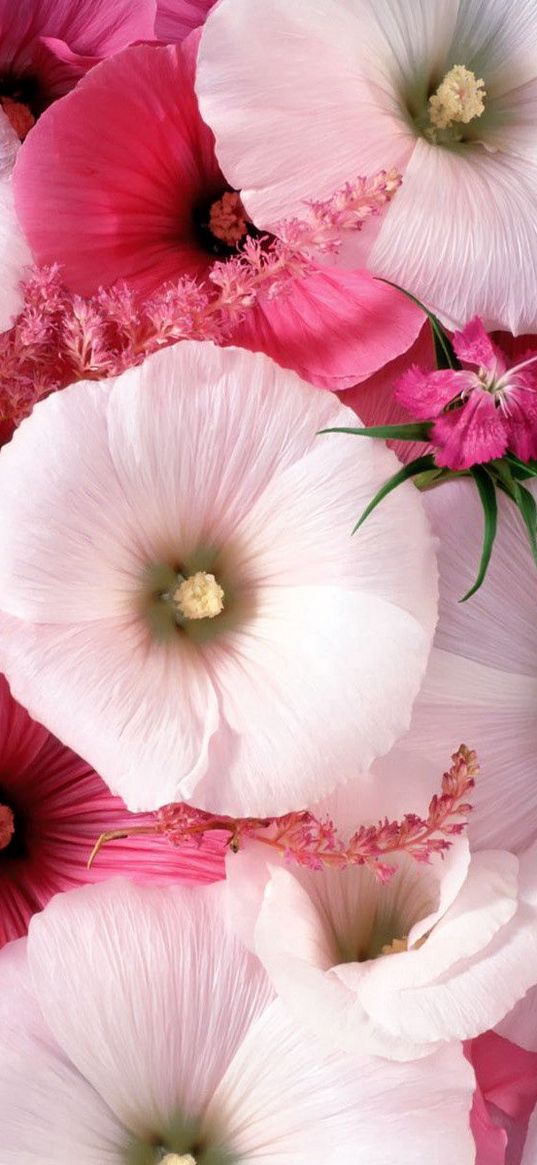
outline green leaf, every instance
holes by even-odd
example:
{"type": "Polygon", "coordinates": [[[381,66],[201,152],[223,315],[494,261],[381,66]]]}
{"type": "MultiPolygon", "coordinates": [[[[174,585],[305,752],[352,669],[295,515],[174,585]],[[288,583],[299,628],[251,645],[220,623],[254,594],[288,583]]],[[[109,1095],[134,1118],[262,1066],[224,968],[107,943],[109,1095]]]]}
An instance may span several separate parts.
{"type": "Polygon", "coordinates": [[[489,564],[497,529],[498,507],[494,480],[488,471],[480,466],[474,466],[471,470],[471,475],[476,483],[483,509],[484,517],[484,530],[482,552],[477,577],[474,584],[459,601],[464,602],[477,592],[484,580],[489,564]]]}
{"type": "Polygon", "coordinates": [[[429,454],[415,459],[404,466],[385,483],[366,507],[352,532],[354,534],[383,499],[403,482],[427,470],[432,470],[436,468],[433,455],[429,454]]]}
{"type": "Polygon", "coordinates": [[[533,495],[523,486],[517,483],[517,498],[516,502],[526,527],[531,550],[534,560],[537,565],[537,506],[533,495]]]}
{"type": "Polygon", "coordinates": [[[437,369],[454,369],[459,370],[462,366],[456,355],[451,341],[447,333],[436,316],[427,309],[422,302],[404,288],[386,279],[378,279],[400,292],[418,306],[428,318],[433,337],[437,369]]]}
{"type": "Polygon", "coordinates": [[[394,425],[387,425],[368,427],[337,427],[320,430],[317,435],[328,433],[342,433],[365,436],[374,438],[393,439],[412,441],[429,441],[433,423],[427,422],[394,425]]]}
{"type": "Polygon", "coordinates": [[[533,477],[537,477],[537,461],[524,462],[514,454],[509,453],[505,455],[505,459],[512,468],[514,476],[519,480],[533,477]]]}

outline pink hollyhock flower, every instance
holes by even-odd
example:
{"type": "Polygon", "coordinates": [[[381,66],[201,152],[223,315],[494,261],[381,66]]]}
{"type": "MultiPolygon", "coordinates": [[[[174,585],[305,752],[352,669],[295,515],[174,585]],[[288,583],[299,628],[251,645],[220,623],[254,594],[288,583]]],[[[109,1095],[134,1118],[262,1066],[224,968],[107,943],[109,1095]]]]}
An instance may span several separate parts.
{"type": "Polygon", "coordinates": [[[355,1165],[357,1157],[375,1165],[397,1160],[411,1163],[434,1160],[435,1165],[474,1165],[475,1150],[468,1120],[474,1083],[472,1070],[457,1045],[443,1049],[427,1062],[401,1065],[329,1052],[297,1027],[281,1002],[275,999],[263,969],[225,926],[223,886],[192,889],[137,887],[118,881],[58,896],[32,923],[28,939],[4,949],[0,956],[0,1099],[3,1165],[61,1165],[70,1160],[82,1165],[249,1165],[309,1165],[317,1159],[331,1165],[355,1165]]]}
{"type": "Polygon", "coordinates": [[[70,90],[85,73],[102,58],[117,52],[131,42],[143,38],[152,38],[154,34],[155,0],[117,0],[111,5],[108,0],[21,0],[20,4],[9,0],[0,0],[0,105],[20,140],[24,139],[37,118],[50,103],[70,90]]]}
{"type": "MultiPolygon", "coordinates": [[[[537,634],[534,612],[537,590],[534,562],[529,547],[521,536],[520,517],[514,505],[502,493],[498,495],[498,532],[490,565],[483,585],[467,604],[458,603],[475,574],[476,552],[482,543],[483,511],[473,484],[461,479],[421,494],[438,543],[440,574],[440,618],[426,676],[414,708],[411,728],[401,745],[427,773],[431,783],[444,762],[446,742],[454,736],[471,742],[479,757],[482,775],[477,783],[469,827],[471,842],[479,846],[506,848],[518,852],[537,839],[537,724],[535,713],[537,682],[537,634]]],[[[537,499],[537,489],[526,481],[525,485],[537,499]]]]}
{"type": "Polygon", "coordinates": [[[199,849],[174,849],[164,840],[150,836],[119,842],[105,850],[88,872],[87,864],[93,845],[103,830],[150,824],[150,819],[131,817],[119,800],[111,796],[102,781],[90,767],[29,717],[26,711],[12,699],[4,678],[0,676],[0,946],[26,933],[30,919],[56,893],[85,882],[99,880],[121,872],[144,879],[203,881],[223,877],[223,852],[217,840],[208,841],[199,849]]]}
{"type": "Polygon", "coordinates": [[[190,32],[202,25],[215,0],[157,0],[157,9],[155,29],[155,34],[158,40],[169,42],[182,42],[190,32]]]}
{"type": "MultiPolygon", "coordinates": [[[[248,239],[259,237],[216,161],[213,135],[201,119],[193,86],[197,34],[182,47],[136,46],[104,63],[43,117],[22,151],[16,167],[15,182],[18,213],[38,264],[60,263],[67,286],[85,296],[122,278],[144,296],[161,284],[185,276],[210,283],[216,264],[234,257],[248,239]]],[[[411,344],[422,322],[418,309],[401,295],[362,271],[339,271],[333,267],[314,267],[306,277],[290,278],[279,294],[264,293],[230,332],[231,341],[251,350],[260,350],[321,387],[344,388],[369,375],[411,344]]]]}
{"type": "MultiPolygon", "coordinates": [[[[533,1165],[535,1156],[525,1157],[524,1150],[529,1122],[537,1100],[537,1050],[528,1050],[491,1031],[469,1042],[466,1048],[466,1054],[475,1071],[477,1085],[471,1116],[471,1126],[477,1148],[476,1165],[520,1165],[524,1161],[529,1165],[533,1165]]],[[[529,1008],[526,1000],[536,993],[532,992],[516,1007],[515,1014],[521,1009],[527,1014],[529,1008]]],[[[531,1030],[532,1043],[536,1044],[537,1029],[534,1021],[531,1030]]],[[[526,1041],[529,1033],[525,1031],[522,1036],[526,1041]]],[[[510,1026],[509,1018],[501,1026],[510,1026]]]]}
{"type": "MultiPolygon", "coordinates": [[[[340,1049],[406,1060],[429,1055],[444,1043],[474,1037],[498,1023],[537,980],[537,845],[530,848],[518,859],[505,849],[471,852],[465,837],[453,834],[449,853],[432,855],[429,864],[418,865],[405,855],[393,859],[397,871],[385,885],[365,866],[316,870],[289,867],[258,842],[227,858],[227,883],[234,925],[263,964],[275,988],[297,1020],[323,1040],[340,1049]]],[[[375,824],[380,818],[398,816],[403,808],[421,814],[431,791],[409,752],[397,746],[387,758],[324,802],[324,808],[340,828],[351,832],[358,820],[375,824]]]]}
{"type": "Polygon", "coordinates": [[[392,471],[396,458],[378,443],[337,442],[317,431],[354,417],[330,394],[314,390],[261,355],[187,341],[155,355],[114,381],[82,382],[39,403],[0,454],[0,608],[4,614],[0,652],[15,695],[53,731],[87,758],[132,809],[152,809],[171,801],[193,800],[201,808],[233,815],[278,815],[304,806],[386,750],[407,725],[428,656],[436,615],[436,578],[434,554],[419,495],[410,485],[385,506],[361,541],[350,537],[356,508],[392,471]]]}
{"type": "Polygon", "coordinates": [[[537,352],[528,352],[522,360],[509,368],[506,356],[487,334],[481,321],[477,317],[453,335],[453,345],[460,362],[472,365],[473,369],[425,371],[415,364],[402,375],[395,387],[396,399],[416,418],[426,420],[435,419],[431,436],[437,464],[459,471],[500,457],[509,449],[524,461],[537,457],[537,352]]]}
{"type": "Polygon", "coordinates": [[[244,205],[258,227],[268,229],[282,217],[295,213],[303,198],[324,198],[353,175],[395,166],[403,175],[403,187],[385,216],[359,235],[350,236],[342,259],[356,267],[366,260],[370,269],[409,289],[455,327],[479,313],[489,328],[504,327],[516,333],[537,329],[537,247],[533,209],[537,193],[537,173],[533,161],[537,104],[537,38],[533,0],[451,0],[417,4],[415,0],[345,0],[318,0],[313,4],[290,3],[286,0],[222,0],[209,14],[202,34],[197,84],[202,116],[215,132],[219,159],[228,179],[241,190],[244,205]]]}

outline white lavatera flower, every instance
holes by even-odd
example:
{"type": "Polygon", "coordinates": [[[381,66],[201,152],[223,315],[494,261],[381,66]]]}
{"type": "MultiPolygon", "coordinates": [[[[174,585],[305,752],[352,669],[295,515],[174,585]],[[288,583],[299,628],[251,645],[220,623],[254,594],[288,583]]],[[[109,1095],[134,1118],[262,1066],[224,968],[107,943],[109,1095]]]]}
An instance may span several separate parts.
{"type": "Polygon", "coordinates": [[[474,1165],[475,1149],[468,1119],[476,1079],[459,1046],[443,1048],[431,1063],[391,1064],[378,1059],[327,1052],[295,1022],[275,995],[262,968],[225,925],[223,884],[202,888],[138,886],[119,879],[85,890],[58,895],[32,922],[28,939],[7,945],[0,954],[0,1112],[2,1120],[1,1165],[176,1165],[309,1165],[318,1159],[326,1165],[354,1165],[358,1159],[376,1165],[395,1160],[405,1165],[434,1159],[436,1165],[474,1165]]]}
{"type": "Polygon", "coordinates": [[[516,333],[534,330],[537,324],[537,237],[534,208],[537,192],[537,26],[533,0],[312,0],[222,0],[208,16],[201,40],[197,85],[202,114],[215,133],[219,163],[257,225],[266,229],[301,211],[305,199],[324,198],[356,176],[395,166],[403,173],[403,184],[387,213],[350,236],[340,258],[351,267],[363,265],[409,289],[452,324],[461,325],[478,312],[489,327],[505,327],[516,333]]]}
{"type": "MultiPolygon", "coordinates": [[[[258,842],[227,858],[227,881],[232,917],[247,944],[257,953],[278,992],[295,1016],[324,1043],[342,1049],[406,1060],[429,1055],[447,1042],[473,1037],[497,1024],[537,980],[537,845],[518,857],[505,850],[471,851],[465,836],[457,836],[444,860],[437,854],[427,866],[405,855],[395,860],[396,872],[385,886],[365,867],[314,870],[291,867],[267,854],[267,848],[258,842]]],[[[409,811],[423,815],[434,788],[413,765],[413,759],[396,747],[388,757],[374,763],[372,770],[316,807],[316,813],[328,812],[343,834],[351,834],[359,823],[398,818],[409,811]]]]}

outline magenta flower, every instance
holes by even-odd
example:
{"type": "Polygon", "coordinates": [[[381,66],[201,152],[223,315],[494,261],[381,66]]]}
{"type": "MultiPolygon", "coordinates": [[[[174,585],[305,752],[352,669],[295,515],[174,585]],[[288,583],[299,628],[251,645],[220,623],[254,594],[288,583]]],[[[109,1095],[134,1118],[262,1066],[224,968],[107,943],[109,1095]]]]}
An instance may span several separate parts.
{"type": "MultiPolygon", "coordinates": [[[[236,192],[231,189],[216,160],[213,135],[200,116],[192,82],[198,37],[196,33],[182,46],[134,46],[92,71],[66,99],[46,112],[19,155],[14,178],[18,213],[38,264],[60,264],[66,284],[85,296],[122,278],[145,297],[166,281],[186,277],[208,281],[217,261],[233,257],[248,238],[259,238],[236,192]]],[[[231,342],[266,354],[320,387],[346,388],[373,372],[411,345],[421,325],[420,311],[396,292],[364,272],[323,265],[306,277],[292,278],[280,294],[263,294],[230,335],[231,342]]]]}
{"type": "Polygon", "coordinates": [[[21,140],[25,137],[35,120],[52,101],[69,91],[86,72],[101,59],[118,51],[137,39],[153,37],[155,14],[155,0],[67,0],[0,0],[0,104],[21,140]]]}
{"type": "Polygon", "coordinates": [[[12,697],[5,679],[0,676],[0,946],[26,933],[30,919],[56,893],[85,882],[93,882],[121,872],[133,877],[161,881],[208,881],[223,876],[223,853],[217,840],[207,841],[200,849],[176,850],[164,839],[151,837],[120,841],[103,851],[88,872],[87,862],[95,840],[103,830],[144,823],[145,818],[131,818],[120,800],[112,796],[94,770],[31,718],[12,697]]]}
{"type": "Polygon", "coordinates": [[[454,334],[453,345],[458,358],[468,368],[425,371],[415,364],[399,380],[396,387],[396,399],[418,419],[434,420],[431,437],[437,464],[455,470],[461,470],[501,457],[508,449],[524,461],[537,457],[537,352],[529,352],[524,360],[510,367],[506,356],[487,334],[480,319],[476,317],[461,331],[454,334]]]}

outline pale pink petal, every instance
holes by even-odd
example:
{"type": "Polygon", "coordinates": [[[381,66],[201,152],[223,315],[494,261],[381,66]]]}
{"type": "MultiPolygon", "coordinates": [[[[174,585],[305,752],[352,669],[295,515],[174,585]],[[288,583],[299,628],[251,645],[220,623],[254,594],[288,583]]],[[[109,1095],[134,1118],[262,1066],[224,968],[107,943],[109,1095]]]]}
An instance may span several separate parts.
{"type": "Polygon", "coordinates": [[[444,407],[461,393],[475,386],[476,378],[472,373],[443,370],[431,372],[414,365],[397,381],[395,388],[395,398],[407,411],[414,418],[427,420],[439,415],[444,407]]]}
{"type": "Polygon", "coordinates": [[[526,1050],[537,1053],[537,987],[533,987],[497,1027],[496,1031],[506,1039],[526,1050]]]}
{"type": "Polygon", "coordinates": [[[9,620],[0,651],[16,696],[59,736],[84,756],[132,809],[152,809],[166,801],[193,797],[200,806],[235,813],[283,813],[319,796],[385,750],[408,725],[411,705],[422,678],[436,618],[434,554],[419,495],[410,485],[393,495],[354,540],[350,533],[360,510],[397,465],[392,455],[377,443],[359,444],[349,436],[317,435],[320,429],[355,420],[331,395],[310,388],[260,355],[186,342],[159,354],[115,381],[77,385],[40,403],[0,457],[0,496],[7,512],[1,535],[0,599],[9,620]],[[189,567],[204,548],[217,548],[219,572],[238,593],[227,622],[212,643],[181,636],[162,645],[154,640],[139,607],[146,568],[159,562],[189,567]],[[322,762],[315,744],[320,716],[327,726],[322,762]],[[53,449],[54,473],[44,451],[53,449]],[[341,692],[354,692],[352,707],[341,692]]]}
{"type": "Polygon", "coordinates": [[[437,448],[435,452],[435,461],[439,465],[457,470],[466,469],[476,464],[490,461],[503,455],[506,450],[508,442],[508,430],[507,425],[491,394],[476,387],[463,405],[436,418],[432,433],[432,442],[437,448]]]}
{"type": "MultiPolygon", "coordinates": [[[[280,220],[304,212],[303,199],[329,196],[346,181],[385,168],[404,165],[413,148],[413,139],[397,108],[381,70],[380,45],[386,33],[380,28],[368,30],[358,7],[339,0],[316,0],[305,7],[279,0],[225,0],[210,12],[202,33],[196,86],[202,115],[216,134],[218,158],[229,181],[242,192],[244,203],[258,226],[271,228],[280,220]],[[364,57],[370,66],[365,72],[364,57]]],[[[416,24],[411,3],[404,4],[408,33],[403,18],[389,29],[410,47],[416,24]]],[[[356,253],[370,245],[369,231],[354,237],[353,266],[362,265],[356,253]]]]}
{"type": "Polygon", "coordinates": [[[168,42],[181,42],[194,29],[203,23],[215,0],[157,0],[157,12],[155,26],[155,34],[157,39],[168,42]]]}
{"type": "Polygon", "coordinates": [[[475,844],[520,850],[536,837],[537,789],[533,776],[537,759],[537,733],[535,717],[537,694],[537,631],[534,616],[536,587],[535,568],[518,511],[507,498],[500,494],[498,532],[486,580],[481,588],[465,605],[457,602],[475,579],[483,534],[482,508],[474,486],[468,482],[452,482],[423,496],[435,535],[439,536],[441,591],[440,620],[425,682],[415,706],[411,731],[401,746],[443,769],[447,740],[463,741],[477,750],[482,771],[470,798],[474,806],[468,829],[475,844]]]}
{"type": "Polygon", "coordinates": [[[458,358],[463,362],[484,367],[488,372],[501,374],[507,366],[505,355],[491,339],[480,318],[476,316],[466,324],[462,331],[453,333],[453,345],[458,358]]]}
{"type": "Polygon", "coordinates": [[[535,168],[524,156],[487,151],[478,146],[457,152],[437,148],[420,138],[405,172],[403,184],[383,220],[382,229],[368,263],[372,271],[409,288],[447,323],[459,327],[478,313],[487,329],[506,327],[515,333],[534,330],[537,325],[537,256],[531,207],[537,195],[535,168]],[[475,278],[476,269],[481,271],[483,278],[475,278]],[[441,223],[449,223],[449,229],[441,229],[441,223]],[[519,256],[515,265],[512,261],[513,253],[519,256]]]}
{"type": "Polygon", "coordinates": [[[5,946],[0,955],[0,1110],[2,1114],[2,1164],[10,1165],[57,1165],[61,1161],[76,1161],[78,1165],[121,1165],[124,1161],[125,1131],[112,1114],[105,1101],[67,1060],[46,1026],[33,992],[28,972],[26,939],[5,946]]]}
{"type": "Polygon", "coordinates": [[[44,1017],[60,1046],[121,1121],[135,1133],[166,1122],[177,1108],[196,1116],[202,1112],[250,1027],[272,996],[263,970],[224,926],[222,887],[155,889],[117,881],[57,896],[32,923],[29,941],[30,964],[44,1017]]]}
{"type": "Polygon", "coordinates": [[[521,1161],[521,1165],[534,1165],[537,1160],[537,1107],[529,1120],[528,1132],[521,1161]]]}
{"type": "Polygon", "coordinates": [[[2,291],[0,297],[0,333],[10,327],[22,307],[23,301],[21,284],[27,268],[31,262],[31,254],[22,232],[15,210],[11,175],[20,143],[8,119],[0,108],[0,268],[2,272],[2,291]]]}
{"type": "Polygon", "coordinates": [[[337,1160],[342,1165],[356,1165],[357,1153],[371,1165],[386,1165],[386,1161],[405,1159],[411,1163],[432,1160],[438,1165],[473,1165],[475,1150],[467,1121],[475,1079],[458,1046],[447,1047],[423,1064],[401,1065],[355,1056],[327,1055],[315,1039],[308,1039],[290,1023],[282,1004],[276,1001],[252,1027],[217,1090],[207,1115],[207,1125],[224,1111],[236,1147],[245,1165],[288,1165],[293,1162],[337,1160]]]}
{"type": "Polygon", "coordinates": [[[263,297],[245,317],[233,335],[234,342],[253,351],[263,351],[284,366],[292,367],[305,379],[321,387],[344,389],[364,380],[412,344],[421,326],[421,313],[411,302],[393,289],[374,279],[365,271],[348,271],[323,267],[306,279],[296,280],[280,294],[272,298],[263,297]]]}

